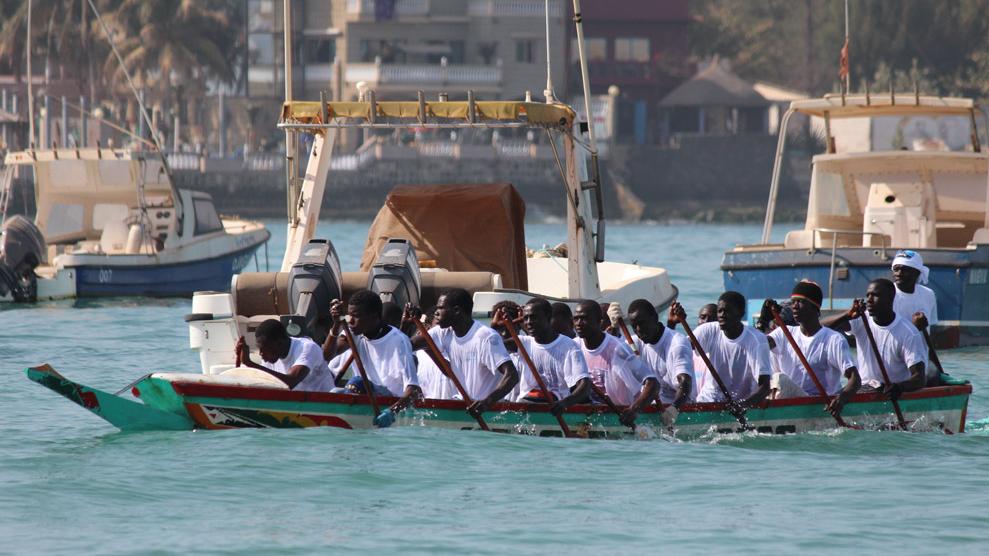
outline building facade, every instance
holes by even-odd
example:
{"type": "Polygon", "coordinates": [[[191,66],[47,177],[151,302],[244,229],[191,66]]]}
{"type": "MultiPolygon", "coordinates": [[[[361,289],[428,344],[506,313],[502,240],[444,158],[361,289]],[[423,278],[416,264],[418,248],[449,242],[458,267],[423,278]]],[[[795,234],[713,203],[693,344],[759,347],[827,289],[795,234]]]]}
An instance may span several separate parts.
{"type": "MultiPolygon", "coordinates": [[[[590,86],[592,95],[604,95],[614,91],[618,95],[615,140],[621,142],[652,143],[658,140],[661,127],[659,101],[694,72],[690,60],[688,30],[690,19],[688,0],[582,0],[582,7],[590,86]]],[[[568,83],[571,93],[580,94],[580,74],[575,31],[568,25],[568,83]]]]}
{"type": "MultiPolygon", "coordinates": [[[[355,99],[359,82],[374,90],[378,99],[408,99],[421,90],[431,97],[445,91],[451,99],[464,98],[469,89],[480,99],[521,99],[527,90],[541,100],[546,81],[546,29],[544,0],[293,0],[293,86],[295,98],[316,99],[322,90],[332,99],[355,99]]],[[[255,98],[282,98],[284,85],[282,28],[283,0],[247,0],[248,96],[255,98]]],[[[557,89],[565,88],[568,12],[562,0],[550,0],[550,53],[553,79],[557,89]]]]}

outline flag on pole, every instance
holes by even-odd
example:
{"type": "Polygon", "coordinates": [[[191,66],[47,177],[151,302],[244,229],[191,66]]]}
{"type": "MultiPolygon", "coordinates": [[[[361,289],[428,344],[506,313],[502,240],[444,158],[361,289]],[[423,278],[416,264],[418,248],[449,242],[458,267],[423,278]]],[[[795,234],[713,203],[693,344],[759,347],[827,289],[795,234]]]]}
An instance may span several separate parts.
{"type": "Polygon", "coordinates": [[[847,36],[840,52],[840,59],[839,78],[843,83],[847,82],[849,74],[849,40],[847,36]]]}

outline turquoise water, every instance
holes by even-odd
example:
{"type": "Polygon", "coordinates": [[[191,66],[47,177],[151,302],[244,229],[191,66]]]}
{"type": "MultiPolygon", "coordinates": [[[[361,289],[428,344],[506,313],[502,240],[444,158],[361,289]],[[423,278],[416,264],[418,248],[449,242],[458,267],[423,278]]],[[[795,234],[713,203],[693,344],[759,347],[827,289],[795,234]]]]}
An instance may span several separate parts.
{"type": "MultiPolygon", "coordinates": [[[[123,434],[24,377],[22,368],[45,361],[76,380],[113,391],[150,370],[199,370],[182,318],[191,308],[188,300],[126,300],[52,303],[0,311],[0,554],[306,554],[331,552],[488,554],[603,553],[847,553],[974,554],[986,552],[989,449],[988,349],[961,349],[941,354],[950,373],[972,380],[976,389],[969,406],[969,434],[954,435],[851,431],[787,436],[736,436],[687,443],[663,441],[579,441],[412,428],[357,432],[327,429],[123,434]]],[[[721,288],[720,253],[728,244],[757,240],[757,226],[611,225],[608,258],[668,267],[689,312],[716,297],[721,288]]],[[[334,240],[346,269],[356,268],[368,222],[343,222],[322,228],[334,240]]],[[[528,225],[529,246],[562,241],[562,225],[528,225]]],[[[284,239],[284,226],[272,220],[271,263],[276,265],[284,239]]]]}

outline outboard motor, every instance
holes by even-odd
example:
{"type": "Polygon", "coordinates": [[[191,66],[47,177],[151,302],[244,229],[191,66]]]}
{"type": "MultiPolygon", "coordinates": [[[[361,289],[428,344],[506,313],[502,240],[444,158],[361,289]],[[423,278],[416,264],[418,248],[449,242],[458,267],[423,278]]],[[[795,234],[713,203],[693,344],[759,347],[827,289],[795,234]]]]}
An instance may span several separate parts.
{"type": "Polygon", "coordinates": [[[321,343],[330,329],[331,323],[329,308],[331,300],[342,298],[342,276],[338,257],[331,242],[323,239],[314,239],[309,241],[289,273],[288,293],[290,314],[281,316],[281,320],[291,336],[306,335],[321,343]]]}
{"type": "Polygon", "coordinates": [[[420,270],[415,249],[407,239],[391,238],[385,243],[369,273],[367,289],[379,295],[383,303],[391,302],[403,308],[407,302],[418,306],[420,302],[421,288],[421,279],[420,270]]]}
{"type": "Polygon", "coordinates": [[[0,297],[10,293],[15,302],[34,302],[37,298],[37,278],[34,272],[38,265],[45,261],[46,245],[43,235],[32,221],[19,214],[8,219],[3,225],[0,237],[0,297]]]}

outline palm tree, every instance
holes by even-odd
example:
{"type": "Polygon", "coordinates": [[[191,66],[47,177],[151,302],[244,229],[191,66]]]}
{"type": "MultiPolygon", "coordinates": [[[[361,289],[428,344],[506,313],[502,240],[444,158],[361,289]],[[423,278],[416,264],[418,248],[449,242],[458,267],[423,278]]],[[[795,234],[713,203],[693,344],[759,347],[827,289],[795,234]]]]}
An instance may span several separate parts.
{"type": "MultiPolygon", "coordinates": [[[[92,62],[94,56],[102,56],[102,51],[94,44],[88,0],[33,0],[32,27],[29,45],[25,42],[28,3],[23,0],[0,0],[0,14],[3,22],[0,26],[0,58],[8,62],[19,84],[28,45],[34,54],[44,53],[46,61],[55,63],[60,73],[67,73],[79,78],[80,93],[88,92],[91,97],[95,95],[95,81],[92,62]]],[[[96,2],[105,4],[106,0],[96,2]]]]}
{"type": "MultiPolygon", "coordinates": [[[[230,55],[242,33],[238,28],[236,17],[241,12],[237,0],[115,0],[105,17],[115,36],[114,40],[126,67],[139,87],[148,88],[159,101],[170,101],[174,109],[182,108],[184,97],[204,92],[206,78],[217,78],[226,82],[233,82],[235,57],[230,55]]],[[[104,74],[117,92],[129,94],[124,74],[115,56],[111,52],[104,63],[104,74]]]]}

